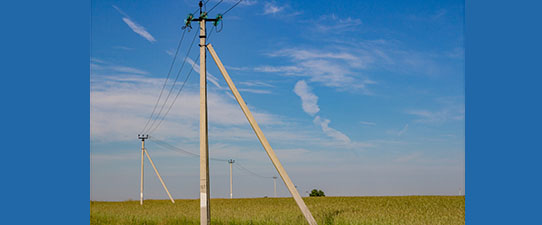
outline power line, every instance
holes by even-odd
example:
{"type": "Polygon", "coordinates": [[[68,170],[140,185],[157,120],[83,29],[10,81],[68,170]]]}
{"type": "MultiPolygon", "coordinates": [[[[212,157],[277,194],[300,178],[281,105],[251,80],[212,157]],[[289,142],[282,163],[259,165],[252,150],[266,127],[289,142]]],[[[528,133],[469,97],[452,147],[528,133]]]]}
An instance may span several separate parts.
{"type": "Polygon", "coordinates": [[[239,0],[239,1],[227,10],[223,13],[221,14],[224,15],[238,5],[242,0],[239,0]]]}
{"type": "Polygon", "coordinates": [[[186,32],[186,30],[184,30],[182,34],[181,38],[179,42],[173,59],[165,80],[164,83],[160,92],[160,94],[156,102],[152,112],[144,127],[141,131],[140,133],[144,133],[143,132],[147,127],[153,116],[156,110],[158,103],[159,103],[166,85],[171,73],[172,69],[174,65],[180,48],[186,32]]]}
{"type": "MultiPolygon", "coordinates": [[[[183,82],[182,86],[179,89],[175,97],[172,102],[168,108],[166,112],[161,118],[159,123],[153,129],[148,132],[150,134],[154,132],[162,123],[170,111],[172,107],[176,101],[183,89],[190,76],[193,71],[193,69],[191,69],[183,82]]],[[[200,58],[199,54],[198,57],[197,56],[196,61],[199,60],[199,56],[200,58]]]]}
{"type": "MultiPolygon", "coordinates": [[[[183,82],[183,83],[172,102],[168,108],[166,112],[160,120],[160,121],[155,128],[151,129],[153,130],[149,129],[149,134],[154,132],[162,123],[168,114],[174,104],[182,91],[186,83],[190,76],[193,71],[193,68],[192,68],[183,82]]],[[[214,26],[209,33],[208,36],[208,41],[214,29],[214,26]]],[[[198,61],[200,56],[198,55],[195,61],[198,61]]]]}
{"type": "MultiPolygon", "coordinates": [[[[151,138],[147,139],[150,140],[164,148],[171,150],[172,150],[185,153],[195,157],[199,157],[200,156],[199,154],[188,151],[179,147],[174,146],[162,140],[154,139],[149,139],[151,138]]],[[[209,157],[210,160],[217,161],[226,162],[229,160],[219,158],[209,157]]]]}
{"type": "Polygon", "coordinates": [[[214,5],[211,9],[206,12],[209,13],[223,1],[224,0],[220,0],[219,2],[214,5]]]}
{"type": "MultiPolygon", "coordinates": [[[[185,64],[191,50],[195,41],[197,36],[197,32],[193,32],[195,33],[194,37],[192,41],[185,57],[182,64],[170,89],[167,96],[166,95],[166,99],[162,105],[158,114],[156,117],[157,118],[159,118],[163,110],[165,105],[166,105],[173,90],[175,86],[181,72],[184,67],[185,64]]],[[[148,130],[147,131],[151,130],[152,126],[155,124],[156,120],[156,118],[151,124],[148,130]]]]}
{"type": "Polygon", "coordinates": [[[262,178],[274,178],[271,176],[272,177],[268,176],[264,176],[256,173],[250,170],[239,164],[240,163],[236,161],[235,167],[236,166],[241,169],[255,176],[262,178]]]}

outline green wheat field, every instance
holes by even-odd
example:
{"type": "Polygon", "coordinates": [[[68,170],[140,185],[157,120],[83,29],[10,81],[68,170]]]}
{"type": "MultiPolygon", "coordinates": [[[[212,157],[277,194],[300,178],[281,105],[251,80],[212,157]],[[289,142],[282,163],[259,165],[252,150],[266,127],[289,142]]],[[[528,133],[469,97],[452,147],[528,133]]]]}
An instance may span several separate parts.
{"type": "MultiPolygon", "coordinates": [[[[409,225],[413,224],[438,225],[465,224],[465,196],[398,196],[396,197],[309,197],[303,198],[319,225],[334,224],[338,225],[355,224],[369,224],[382,225],[386,224],[409,225]]],[[[143,206],[139,206],[139,201],[112,202],[90,201],[90,224],[120,224],[124,225],[133,224],[199,224],[199,199],[190,200],[177,200],[174,205],[168,200],[146,200],[143,206]]],[[[269,225],[274,224],[287,225],[308,224],[292,198],[252,198],[248,199],[211,199],[211,224],[224,225],[269,225]]]]}

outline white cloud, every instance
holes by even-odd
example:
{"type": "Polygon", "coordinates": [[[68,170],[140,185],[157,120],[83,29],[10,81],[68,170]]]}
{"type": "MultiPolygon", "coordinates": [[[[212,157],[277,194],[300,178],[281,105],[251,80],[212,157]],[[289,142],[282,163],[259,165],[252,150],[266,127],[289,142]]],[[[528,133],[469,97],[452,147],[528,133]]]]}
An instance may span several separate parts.
{"type": "Polygon", "coordinates": [[[115,46],[112,48],[124,50],[129,50],[127,51],[132,50],[135,48],[132,48],[124,46],[115,46]]]}
{"type": "MultiPolygon", "coordinates": [[[[242,1],[238,4],[241,5],[248,6],[256,4],[258,2],[255,0],[246,0],[242,1]]],[[[224,4],[225,3],[235,4],[239,2],[239,0],[224,0],[224,4]]],[[[219,0],[215,0],[217,1],[219,0]]]]}
{"type": "Polygon", "coordinates": [[[372,60],[368,57],[359,57],[352,53],[340,50],[327,51],[321,50],[288,48],[277,51],[267,54],[272,57],[289,57],[294,65],[280,66],[260,66],[255,68],[255,71],[261,72],[280,73],[280,75],[309,77],[310,81],[319,83],[325,86],[337,88],[342,91],[347,90],[349,91],[360,90],[365,94],[372,94],[369,90],[367,86],[376,82],[369,79],[360,72],[354,71],[357,69],[364,69],[372,60]]]}
{"type": "Polygon", "coordinates": [[[156,41],[154,37],[142,26],[138,24],[130,19],[126,17],[122,18],[122,19],[133,31],[141,36],[150,42],[152,42],[151,43],[156,41]]]}
{"type": "Polygon", "coordinates": [[[308,114],[312,116],[319,112],[320,109],[317,103],[318,99],[318,97],[313,93],[311,89],[304,80],[301,80],[296,83],[294,90],[295,94],[299,96],[301,98],[303,110],[308,114]]]}
{"type": "Polygon", "coordinates": [[[370,126],[375,126],[376,124],[377,123],[366,121],[360,121],[360,124],[370,126]]]}
{"type": "MultiPolygon", "coordinates": [[[[142,128],[147,120],[156,101],[157,96],[165,79],[150,78],[139,75],[127,75],[117,74],[105,76],[93,74],[91,78],[91,139],[105,142],[116,141],[133,140],[135,136],[142,128]]],[[[179,137],[197,140],[199,117],[199,90],[186,86],[162,124],[155,134],[159,137],[179,137]]],[[[225,134],[232,135],[231,128],[240,127],[247,130],[247,135],[240,138],[244,140],[256,140],[254,135],[250,133],[250,127],[238,104],[226,95],[210,91],[208,95],[209,118],[210,130],[216,127],[229,127],[224,130],[225,134]]],[[[260,125],[264,126],[285,125],[282,119],[278,116],[260,111],[251,107],[251,111],[260,125]]],[[[278,138],[289,138],[283,136],[292,136],[292,133],[286,132],[290,134],[269,135],[278,138]]],[[[169,102],[173,101],[172,97],[169,102]]]]}
{"type": "Polygon", "coordinates": [[[277,6],[275,3],[271,2],[266,2],[264,5],[264,15],[271,14],[275,14],[280,12],[284,10],[286,8],[283,6],[277,6]]]}
{"type": "Polygon", "coordinates": [[[330,120],[320,118],[320,116],[316,116],[313,121],[315,124],[321,126],[323,132],[328,136],[334,139],[335,140],[345,143],[349,143],[351,142],[350,138],[343,133],[330,127],[329,126],[330,120]]]}
{"type": "Polygon", "coordinates": [[[406,124],[397,134],[398,136],[402,136],[405,132],[406,134],[407,129],[408,131],[408,126],[410,125],[406,124]]]}
{"type": "Polygon", "coordinates": [[[258,72],[279,72],[283,73],[290,74],[301,72],[303,71],[303,68],[296,66],[258,66],[260,67],[255,67],[254,70],[258,72]]]}
{"type": "Polygon", "coordinates": [[[268,90],[257,89],[245,88],[239,88],[237,89],[241,92],[246,92],[258,94],[271,94],[272,92],[268,90]]]}
{"type": "Polygon", "coordinates": [[[137,75],[144,75],[149,74],[148,72],[143,70],[132,67],[119,65],[115,65],[105,61],[93,58],[92,57],[90,66],[93,73],[96,74],[96,72],[108,72],[128,74],[137,75]]]}
{"type": "MultiPolygon", "coordinates": [[[[220,89],[223,89],[221,85],[218,82],[218,78],[212,74],[208,72],[207,73],[207,80],[220,89]]],[[[188,57],[187,56],[186,60],[192,67],[195,72],[199,74],[200,70],[200,68],[198,64],[190,58],[188,57]]]]}
{"type": "MultiPolygon", "coordinates": [[[[327,33],[331,32],[334,33],[339,33],[349,31],[353,31],[363,23],[360,19],[355,19],[350,17],[342,18],[337,17],[334,13],[330,15],[325,15],[321,17],[316,21],[314,26],[318,32],[327,33]]],[[[310,21],[313,22],[315,21],[310,21]]]]}
{"type": "Polygon", "coordinates": [[[132,30],[133,31],[150,42],[152,43],[156,41],[156,40],[146,29],[146,28],[140,25],[131,19],[130,18],[129,16],[117,7],[118,6],[113,5],[113,9],[114,8],[120,13],[124,16],[122,19],[132,30]]]}
{"type": "Polygon", "coordinates": [[[112,66],[109,68],[117,72],[127,73],[134,74],[139,74],[143,75],[144,74],[148,74],[148,72],[138,69],[132,67],[122,66],[112,66]]]}
{"type": "Polygon", "coordinates": [[[270,84],[266,82],[260,81],[240,81],[239,84],[252,87],[275,87],[275,86],[270,84]]]}
{"type": "Polygon", "coordinates": [[[450,98],[440,98],[436,101],[443,105],[440,109],[436,110],[419,109],[409,110],[405,113],[418,117],[414,122],[422,123],[435,124],[439,124],[452,121],[460,121],[464,120],[465,114],[465,107],[462,99],[450,98]]]}

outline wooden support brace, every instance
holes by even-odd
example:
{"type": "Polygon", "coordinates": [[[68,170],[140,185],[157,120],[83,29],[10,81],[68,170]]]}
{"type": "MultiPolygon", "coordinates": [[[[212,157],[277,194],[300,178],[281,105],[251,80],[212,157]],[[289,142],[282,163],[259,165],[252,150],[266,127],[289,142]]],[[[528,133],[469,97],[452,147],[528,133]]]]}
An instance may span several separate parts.
{"type": "Polygon", "coordinates": [[[245,115],[268,155],[288,189],[303,214],[310,225],[317,225],[317,224],[311,213],[306,205],[280,162],[254,118],[233,82],[224,67],[222,63],[218,57],[211,44],[207,44],[207,48],[218,67],[223,76],[245,115]]]}

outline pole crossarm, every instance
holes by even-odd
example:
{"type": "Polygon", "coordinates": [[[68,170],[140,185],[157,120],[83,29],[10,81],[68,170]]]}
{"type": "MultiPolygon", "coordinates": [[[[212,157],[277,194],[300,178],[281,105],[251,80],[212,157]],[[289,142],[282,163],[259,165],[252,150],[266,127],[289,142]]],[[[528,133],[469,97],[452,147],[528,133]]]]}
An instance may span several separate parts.
{"type": "Polygon", "coordinates": [[[211,44],[207,44],[207,48],[232,92],[234,96],[253,129],[267,153],[272,162],[297,204],[306,219],[310,225],[317,225],[317,224],[314,218],[298,192],[293,183],[280,162],[253,116],[227,72],[211,44]]]}

